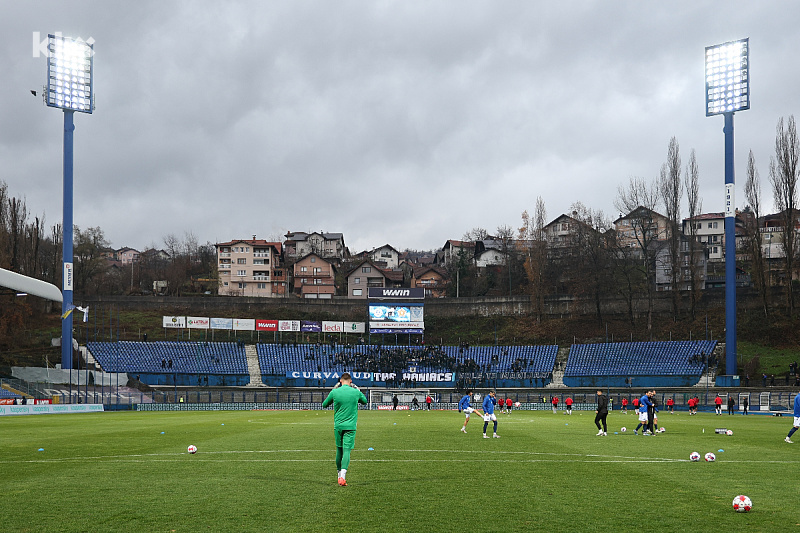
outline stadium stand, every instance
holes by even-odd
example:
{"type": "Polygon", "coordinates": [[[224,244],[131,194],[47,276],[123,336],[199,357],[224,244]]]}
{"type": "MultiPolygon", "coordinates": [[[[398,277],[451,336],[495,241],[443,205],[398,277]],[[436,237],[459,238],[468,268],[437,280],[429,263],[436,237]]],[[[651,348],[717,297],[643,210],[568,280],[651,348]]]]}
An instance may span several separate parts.
{"type": "Polygon", "coordinates": [[[0,388],[0,399],[13,399],[22,398],[22,396],[16,393],[6,389],[2,388],[0,388]]]}
{"type": "Polygon", "coordinates": [[[139,342],[121,341],[119,342],[88,342],[88,349],[104,370],[108,372],[139,373],[223,374],[248,374],[244,347],[232,342],[139,342]]]}
{"type": "Polygon", "coordinates": [[[564,383],[568,386],[624,386],[636,383],[651,386],[687,386],[696,384],[705,368],[705,357],[711,354],[716,346],[716,341],[665,341],[659,342],[606,343],[598,344],[576,344],[571,346],[564,376],[564,383]],[[626,383],[626,377],[634,381],[626,383]]]}
{"type": "Polygon", "coordinates": [[[262,374],[281,374],[288,371],[315,372],[327,372],[353,369],[372,372],[398,372],[415,365],[422,372],[460,371],[467,372],[487,371],[498,372],[527,372],[548,373],[552,371],[558,348],[557,346],[483,346],[473,347],[443,346],[423,347],[363,345],[349,346],[320,344],[316,345],[258,344],[257,348],[262,374]]]}

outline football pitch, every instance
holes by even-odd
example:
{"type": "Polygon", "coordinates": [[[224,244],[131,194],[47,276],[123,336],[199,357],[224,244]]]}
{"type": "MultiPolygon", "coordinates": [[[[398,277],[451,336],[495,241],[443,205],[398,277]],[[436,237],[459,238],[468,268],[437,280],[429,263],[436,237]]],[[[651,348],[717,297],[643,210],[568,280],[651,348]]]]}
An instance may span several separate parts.
{"type": "Polygon", "coordinates": [[[0,419],[0,468],[2,472],[2,530],[7,531],[408,531],[789,531],[800,525],[797,513],[800,444],[782,442],[792,423],[792,417],[665,414],[658,418],[666,433],[653,437],[634,436],[635,415],[609,414],[609,436],[595,436],[594,413],[576,411],[570,416],[544,411],[520,411],[499,415],[498,439],[482,439],[482,420],[474,414],[465,434],[459,432],[464,417],[454,411],[360,411],[358,432],[345,487],[336,485],[332,411],[226,411],[218,412],[135,412],[7,417],[0,419]],[[742,514],[732,511],[731,500],[740,493],[753,499],[753,512],[742,514]],[[688,461],[692,451],[716,453],[716,463],[688,461]],[[733,437],[713,433],[717,426],[733,430],[733,437]],[[185,452],[190,443],[199,447],[195,456],[185,452]]]}

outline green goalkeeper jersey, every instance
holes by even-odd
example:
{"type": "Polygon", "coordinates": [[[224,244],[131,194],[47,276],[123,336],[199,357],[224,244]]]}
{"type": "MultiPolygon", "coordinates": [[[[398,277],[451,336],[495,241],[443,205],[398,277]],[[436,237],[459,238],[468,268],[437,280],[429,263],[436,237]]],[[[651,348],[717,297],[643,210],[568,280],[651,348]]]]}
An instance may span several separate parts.
{"type": "Polygon", "coordinates": [[[355,430],[357,426],[358,408],[358,403],[366,405],[367,400],[364,394],[359,390],[353,387],[347,385],[343,385],[332,390],[322,404],[323,408],[327,407],[333,403],[334,411],[334,429],[339,430],[355,430]]]}

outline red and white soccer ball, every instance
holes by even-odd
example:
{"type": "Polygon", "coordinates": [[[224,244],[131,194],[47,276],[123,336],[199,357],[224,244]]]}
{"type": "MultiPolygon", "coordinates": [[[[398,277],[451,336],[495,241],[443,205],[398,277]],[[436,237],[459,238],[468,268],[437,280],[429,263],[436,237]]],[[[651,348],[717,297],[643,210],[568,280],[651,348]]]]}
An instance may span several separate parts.
{"type": "Polygon", "coordinates": [[[752,503],[749,497],[743,495],[739,495],[734,498],[732,503],[733,509],[737,512],[749,512],[752,508],[752,503]]]}
{"type": "Polygon", "coordinates": [[[518,408],[522,405],[521,404],[519,401],[515,403],[514,406],[518,408]]]}
{"type": "Polygon", "coordinates": [[[665,428],[663,426],[661,427],[657,430],[657,432],[661,433],[665,432],[665,428]]]}
{"type": "Polygon", "coordinates": [[[706,462],[713,462],[717,459],[714,453],[710,452],[707,453],[706,453],[704,457],[706,462]]]}
{"type": "Polygon", "coordinates": [[[733,431],[729,429],[726,431],[726,435],[728,436],[732,436],[733,435],[733,431]]]}
{"type": "Polygon", "coordinates": [[[197,447],[194,445],[189,445],[187,449],[188,453],[191,454],[195,454],[197,451],[197,447]]]}
{"type": "Polygon", "coordinates": [[[690,455],[690,460],[693,462],[697,462],[699,461],[701,457],[699,453],[697,452],[692,452],[690,455]]]}
{"type": "Polygon", "coordinates": [[[624,427],[621,427],[620,431],[624,433],[625,432],[627,431],[627,428],[623,426],[624,427]]]}

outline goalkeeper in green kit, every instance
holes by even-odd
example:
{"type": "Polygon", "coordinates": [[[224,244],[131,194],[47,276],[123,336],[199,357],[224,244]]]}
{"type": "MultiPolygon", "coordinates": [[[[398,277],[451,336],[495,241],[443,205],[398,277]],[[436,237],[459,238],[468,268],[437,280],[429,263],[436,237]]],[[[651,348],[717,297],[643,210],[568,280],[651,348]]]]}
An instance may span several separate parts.
{"type": "Polygon", "coordinates": [[[322,404],[323,409],[333,404],[334,412],[334,431],[337,450],[336,463],[338,474],[338,485],[346,486],[346,474],[350,459],[350,453],[354,446],[358,413],[358,403],[367,405],[367,400],[363,393],[352,383],[351,375],[345,371],[340,378],[340,382],[329,394],[322,404]]]}

